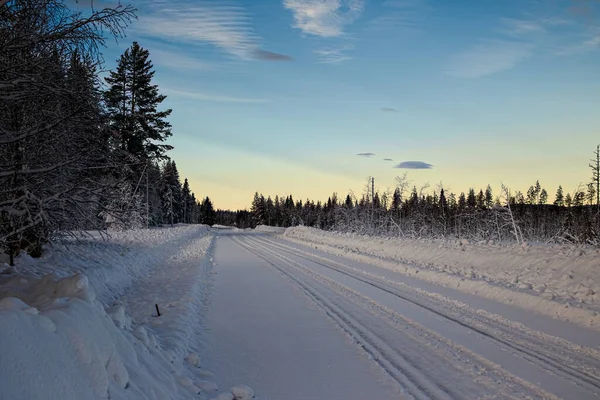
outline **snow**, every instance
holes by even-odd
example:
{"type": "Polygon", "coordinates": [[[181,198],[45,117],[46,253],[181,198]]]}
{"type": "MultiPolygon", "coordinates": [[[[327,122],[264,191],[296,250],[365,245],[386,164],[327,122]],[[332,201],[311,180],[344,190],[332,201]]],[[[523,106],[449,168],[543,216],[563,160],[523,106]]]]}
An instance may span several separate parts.
{"type": "Polygon", "coordinates": [[[596,398],[600,387],[600,339],[597,332],[575,324],[551,318],[499,302],[427,282],[401,272],[346,258],[264,234],[245,233],[232,235],[231,243],[219,239],[216,255],[218,265],[212,307],[207,319],[208,327],[217,338],[204,356],[206,365],[217,372],[217,380],[227,380],[227,372],[245,377],[264,398],[397,398],[401,396],[363,392],[373,390],[369,372],[353,376],[346,364],[379,367],[378,371],[398,385],[407,398],[596,398]],[[347,361],[339,354],[343,339],[328,334],[326,321],[335,326],[348,340],[346,346],[355,346],[362,358],[347,361]],[[307,311],[291,300],[299,295],[305,297],[311,307],[323,313],[305,318],[307,311]],[[232,244],[237,244],[249,254],[242,257],[232,244]],[[227,356],[214,360],[211,351],[227,356]],[[319,370],[322,365],[331,365],[330,371],[319,370]],[[340,374],[345,378],[339,387],[337,380],[340,374]],[[285,345],[287,340],[294,344],[292,350],[285,345]],[[310,342],[317,336],[322,342],[310,342]]]}
{"type": "Polygon", "coordinates": [[[285,232],[286,228],[282,227],[275,227],[263,225],[258,225],[254,230],[255,232],[266,233],[281,233],[281,234],[285,232]]]}
{"type": "Polygon", "coordinates": [[[329,232],[307,227],[294,227],[287,230],[280,236],[293,242],[306,244],[327,252],[395,271],[433,283],[509,304],[556,318],[577,323],[590,328],[600,329],[600,279],[597,272],[600,267],[600,251],[596,248],[561,245],[501,245],[493,243],[471,243],[464,239],[459,241],[419,240],[367,236],[329,232]]]}
{"type": "Polygon", "coordinates": [[[180,225],[170,228],[116,232],[103,239],[96,234],[89,234],[77,240],[65,239],[47,247],[42,259],[33,259],[25,255],[18,257],[14,268],[5,268],[0,278],[0,399],[35,399],[58,398],[66,400],[93,399],[210,399],[218,392],[210,372],[205,370],[195,348],[199,345],[197,332],[205,304],[208,279],[212,266],[212,245],[214,238],[208,227],[199,225],[180,225]],[[156,315],[155,304],[160,306],[161,316],[156,315]]]}
{"type": "MultiPolygon", "coordinates": [[[[211,305],[206,314],[200,353],[207,368],[214,372],[216,381],[221,388],[235,388],[240,381],[249,383],[260,399],[397,399],[397,388],[388,384],[379,370],[361,356],[360,350],[343,332],[330,322],[328,318],[318,307],[314,307],[295,286],[255,256],[248,252],[234,241],[239,236],[258,236],[252,231],[240,233],[222,234],[215,246],[215,272],[211,286],[211,305]]],[[[235,399],[242,399],[253,393],[242,387],[235,389],[235,399]]]]}
{"type": "Polygon", "coordinates": [[[175,399],[230,400],[300,398],[354,399],[419,398],[488,398],[500,393],[511,398],[596,398],[600,385],[600,348],[597,293],[598,249],[533,245],[514,247],[482,243],[403,240],[337,234],[304,228],[212,229],[206,226],[178,225],[167,228],[116,232],[104,239],[93,233],[78,240],[67,238],[46,247],[43,258],[17,257],[15,268],[2,267],[0,284],[0,399],[175,399]]]}

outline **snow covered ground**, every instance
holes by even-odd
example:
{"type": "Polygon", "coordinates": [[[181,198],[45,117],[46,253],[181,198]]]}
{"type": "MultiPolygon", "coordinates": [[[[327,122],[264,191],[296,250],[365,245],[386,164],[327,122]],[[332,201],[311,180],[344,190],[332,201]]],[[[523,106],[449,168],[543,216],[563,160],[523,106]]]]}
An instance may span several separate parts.
{"type": "Polygon", "coordinates": [[[533,398],[595,399],[600,392],[600,339],[596,331],[451,288],[435,285],[403,273],[327,253],[315,248],[276,238],[269,234],[242,232],[223,232],[217,241],[210,307],[206,316],[202,353],[207,367],[214,371],[217,382],[229,386],[236,377],[250,382],[262,399],[392,399],[533,398]]]}
{"type": "Polygon", "coordinates": [[[492,243],[470,243],[466,240],[452,241],[416,240],[362,236],[330,232],[304,227],[288,228],[283,235],[287,240],[307,244],[330,253],[395,271],[430,282],[481,296],[596,329],[600,329],[600,250],[595,248],[564,245],[500,245],[492,243]]]}
{"type": "MultiPolygon", "coordinates": [[[[32,259],[25,255],[17,258],[15,268],[1,267],[0,280],[0,399],[199,399],[209,399],[219,394],[211,373],[204,369],[200,358],[195,351],[198,345],[198,330],[205,303],[206,286],[212,265],[211,258],[213,239],[207,226],[180,225],[172,228],[116,232],[106,240],[95,237],[78,240],[67,239],[49,246],[42,259],[32,259]],[[161,314],[157,315],[156,304],[161,314]]],[[[248,391],[242,387],[235,390],[239,398],[245,398],[248,391]]],[[[230,389],[221,398],[235,398],[230,389]]]]}
{"type": "Polygon", "coordinates": [[[509,248],[487,244],[408,242],[333,234],[304,228],[243,230],[182,225],[168,228],[113,233],[110,238],[65,239],[48,247],[42,259],[19,256],[16,267],[0,266],[0,399],[206,399],[235,400],[255,398],[265,400],[325,399],[330,400],[464,398],[596,399],[600,393],[600,339],[595,322],[595,294],[582,302],[565,296],[584,287],[595,291],[597,280],[593,273],[595,250],[539,247],[509,248]]]}

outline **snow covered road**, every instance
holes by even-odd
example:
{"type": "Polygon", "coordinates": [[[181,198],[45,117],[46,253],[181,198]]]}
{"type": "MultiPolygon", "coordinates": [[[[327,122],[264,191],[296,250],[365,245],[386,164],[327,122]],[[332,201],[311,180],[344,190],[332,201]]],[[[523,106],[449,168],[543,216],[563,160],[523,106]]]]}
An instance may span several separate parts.
{"type": "Polygon", "coordinates": [[[366,399],[427,398],[446,399],[469,398],[542,398],[589,399],[600,397],[600,356],[598,335],[578,325],[573,325],[485,299],[418,281],[396,272],[321,252],[312,248],[261,234],[226,231],[216,240],[215,272],[203,334],[205,366],[214,372],[218,385],[226,387],[241,380],[252,386],[260,399],[366,399]]]}

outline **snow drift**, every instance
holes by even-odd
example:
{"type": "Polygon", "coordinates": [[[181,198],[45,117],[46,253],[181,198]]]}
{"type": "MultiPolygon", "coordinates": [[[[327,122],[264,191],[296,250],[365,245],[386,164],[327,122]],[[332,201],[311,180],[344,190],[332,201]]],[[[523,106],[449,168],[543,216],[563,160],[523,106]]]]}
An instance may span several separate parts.
{"type": "MultiPolygon", "coordinates": [[[[209,380],[211,373],[204,370],[199,356],[195,352],[194,331],[198,329],[207,278],[211,268],[212,237],[207,226],[196,226],[117,232],[107,240],[87,239],[79,241],[65,240],[52,245],[41,260],[22,255],[13,269],[4,266],[0,281],[0,399],[37,399],[56,398],[65,399],[208,399],[217,395],[217,386],[209,380]],[[161,306],[161,317],[156,316],[155,303],[161,306]]],[[[231,390],[223,395],[237,398],[231,390]]]]}
{"type": "Polygon", "coordinates": [[[434,283],[450,287],[552,316],[600,329],[600,295],[600,280],[597,275],[600,264],[600,250],[590,247],[559,245],[501,245],[490,242],[472,243],[464,239],[455,241],[402,239],[387,237],[376,237],[324,231],[305,227],[287,228],[282,236],[286,239],[305,244],[316,245],[322,250],[407,274],[434,283]]]}
{"type": "Polygon", "coordinates": [[[281,227],[277,227],[262,225],[258,225],[254,230],[254,231],[264,233],[277,233],[281,234],[285,232],[287,228],[281,227]]]}

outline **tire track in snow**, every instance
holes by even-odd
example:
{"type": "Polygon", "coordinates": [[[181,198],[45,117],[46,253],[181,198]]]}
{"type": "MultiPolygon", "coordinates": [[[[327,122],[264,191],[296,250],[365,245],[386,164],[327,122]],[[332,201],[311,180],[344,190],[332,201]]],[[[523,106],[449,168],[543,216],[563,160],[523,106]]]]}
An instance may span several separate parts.
{"type": "Polygon", "coordinates": [[[478,368],[482,371],[493,371],[495,366],[485,362],[478,365],[461,349],[452,346],[421,327],[411,335],[408,331],[415,331],[415,327],[404,324],[403,318],[354,292],[352,301],[348,302],[348,294],[342,295],[341,305],[339,304],[340,287],[332,288],[331,286],[342,286],[334,282],[327,284],[321,281],[329,279],[322,276],[318,278],[306,272],[305,267],[274,252],[252,239],[245,236],[245,240],[235,240],[247,250],[265,261],[293,282],[339,326],[350,336],[359,343],[363,350],[390,376],[414,398],[430,398],[443,399],[471,397],[488,397],[498,389],[495,380],[500,379],[503,385],[503,393],[501,398],[521,398],[525,397],[546,398],[553,396],[541,395],[537,389],[513,377],[495,373],[493,377],[472,372],[478,368]],[[460,383],[445,371],[450,368],[462,377],[460,383]],[[303,272],[300,276],[283,267],[281,262],[296,271],[303,272]],[[278,259],[275,263],[267,257],[274,257],[278,259]],[[387,333],[382,329],[382,325],[387,325],[387,333]],[[322,285],[326,291],[317,289],[322,285]],[[308,280],[300,278],[307,275],[308,280]]]}
{"type": "Polygon", "coordinates": [[[416,293],[422,296],[412,296],[396,287],[402,285],[397,282],[393,285],[381,278],[363,271],[357,272],[356,268],[346,267],[341,264],[307,252],[284,245],[279,244],[263,238],[254,238],[254,240],[272,248],[278,251],[282,251],[339,273],[394,296],[437,316],[470,330],[501,346],[520,355],[525,360],[555,375],[571,382],[587,391],[589,397],[597,397],[600,392],[600,380],[597,375],[600,368],[600,362],[597,351],[579,346],[575,346],[564,340],[531,331],[519,332],[517,324],[504,326],[497,320],[487,318],[471,309],[467,319],[462,315],[456,315],[456,309],[439,309],[443,296],[437,296],[437,301],[424,304],[423,293],[416,293]],[[497,328],[496,333],[490,327],[497,328]]]}

